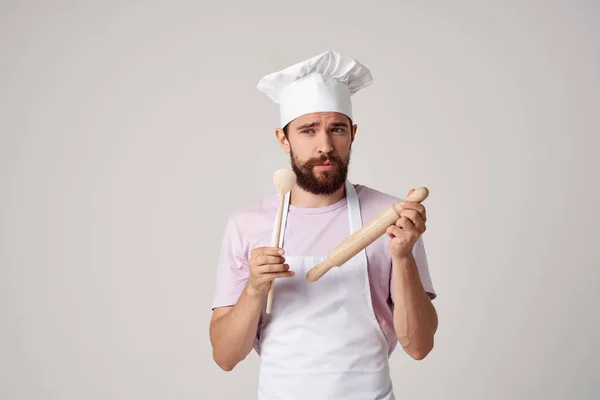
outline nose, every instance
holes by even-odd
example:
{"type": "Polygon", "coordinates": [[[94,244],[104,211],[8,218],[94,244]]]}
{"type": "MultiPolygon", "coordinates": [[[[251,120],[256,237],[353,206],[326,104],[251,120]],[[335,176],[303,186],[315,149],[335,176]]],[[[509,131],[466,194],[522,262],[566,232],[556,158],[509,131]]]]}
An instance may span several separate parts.
{"type": "Polygon", "coordinates": [[[317,134],[317,149],[319,153],[323,153],[326,154],[330,153],[333,149],[333,147],[330,135],[327,134],[327,132],[321,131],[317,134]]]}

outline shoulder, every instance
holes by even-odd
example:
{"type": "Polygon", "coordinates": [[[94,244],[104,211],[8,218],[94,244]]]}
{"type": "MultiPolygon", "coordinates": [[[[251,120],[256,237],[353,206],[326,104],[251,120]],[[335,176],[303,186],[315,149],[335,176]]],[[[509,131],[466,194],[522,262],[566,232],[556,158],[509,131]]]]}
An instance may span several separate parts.
{"type": "Polygon", "coordinates": [[[369,209],[373,208],[376,209],[380,209],[381,212],[387,206],[401,202],[403,199],[401,198],[365,185],[359,184],[355,186],[357,193],[361,206],[369,209]]]}
{"type": "Polygon", "coordinates": [[[237,222],[246,224],[252,221],[260,221],[266,217],[271,218],[276,211],[278,206],[279,200],[278,196],[275,194],[270,194],[247,204],[241,205],[229,212],[229,218],[237,222]]]}
{"type": "Polygon", "coordinates": [[[236,234],[245,246],[256,246],[268,239],[270,234],[279,203],[279,196],[274,193],[263,197],[247,204],[239,206],[228,213],[228,229],[236,234]]]}
{"type": "Polygon", "coordinates": [[[360,184],[355,186],[361,210],[362,217],[364,222],[370,221],[391,205],[401,202],[404,199],[366,185],[362,185],[360,184]]]}

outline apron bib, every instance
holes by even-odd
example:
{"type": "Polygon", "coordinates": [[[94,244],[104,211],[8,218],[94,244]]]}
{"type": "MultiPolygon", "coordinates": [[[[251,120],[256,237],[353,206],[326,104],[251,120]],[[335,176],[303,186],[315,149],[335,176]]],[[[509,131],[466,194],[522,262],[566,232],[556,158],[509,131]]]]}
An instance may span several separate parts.
{"type": "MultiPolygon", "coordinates": [[[[260,367],[258,385],[258,400],[338,400],[394,400],[388,360],[388,344],[373,312],[368,275],[366,251],[363,250],[339,268],[333,268],[319,280],[313,283],[306,281],[305,274],[327,256],[307,255],[302,256],[284,255],[295,277],[276,279],[272,313],[267,315],[263,307],[260,337],[260,367]]],[[[362,227],[359,201],[354,187],[348,180],[345,185],[348,204],[349,235],[362,227]]],[[[286,193],[279,247],[283,245],[290,193],[286,193]]]]}

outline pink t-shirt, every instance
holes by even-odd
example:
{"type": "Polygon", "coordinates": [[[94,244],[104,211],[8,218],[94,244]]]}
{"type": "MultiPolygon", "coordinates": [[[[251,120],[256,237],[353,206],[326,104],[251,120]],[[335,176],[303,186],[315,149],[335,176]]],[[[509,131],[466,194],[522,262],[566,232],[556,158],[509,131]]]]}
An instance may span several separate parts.
{"type": "MultiPolygon", "coordinates": [[[[279,195],[275,193],[230,214],[226,226],[221,249],[217,275],[217,283],[212,308],[235,305],[249,277],[249,267],[248,262],[252,250],[257,247],[272,246],[273,227],[279,203],[279,195]]],[[[312,208],[300,208],[290,204],[287,219],[284,244],[285,256],[300,256],[304,255],[325,256],[339,244],[349,236],[348,210],[346,197],[326,207],[312,208]]],[[[372,301],[375,315],[388,341],[390,355],[398,342],[393,323],[393,298],[391,290],[391,256],[389,250],[389,236],[384,234],[366,248],[372,301]]],[[[362,185],[355,185],[360,205],[363,225],[367,224],[387,207],[403,200],[362,185]]],[[[432,283],[422,236],[415,245],[413,252],[424,288],[432,300],[437,297],[432,283]]]]}

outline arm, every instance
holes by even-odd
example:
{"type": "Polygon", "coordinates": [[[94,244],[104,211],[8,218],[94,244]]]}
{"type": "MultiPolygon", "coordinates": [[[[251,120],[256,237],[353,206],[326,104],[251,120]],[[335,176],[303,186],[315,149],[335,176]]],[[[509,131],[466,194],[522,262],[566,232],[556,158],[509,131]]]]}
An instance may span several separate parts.
{"type": "MultiPolygon", "coordinates": [[[[261,247],[253,250],[248,264],[249,270],[249,275],[245,280],[245,284],[234,306],[215,307],[210,324],[210,339],[213,350],[213,359],[224,371],[230,371],[249,354],[252,349],[257,333],[258,325],[264,302],[271,283],[274,279],[279,278],[291,277],[295,274],[289,270],[289,265],[284,263],[283,250],[273,247],[261,247]]],[[[221,282],[229,284],[230,280],[222,278],[221,282]]],[[[228,266],[226,262],[221,265],[228,266]]]]}
{"type": "MultiPolygon", "coordinates": [[[[431,351],[434,345],[434,336],[438,328],[438,322],[437,313],[425,288],[426,285],[432,291],[423,244],[421,237],[426,229],[426,208],[420,203],[405,201],[400,203],[403,208],[399,218],[394,225],[388,227],[387,232],[390,237],[390,250],[392,262],[391,296],[394,303],[394,328],[399,341],[406,353],[418,360],[424,359],[431,351]]],[[[433,292],[432,298],[436,296],[433,292]]]]}
{"type": "Polygon", "coordinates": [[[213,349],[213,359],[223,370],[230,371],[249,354],[253,347],[257,332],[259,320],[265,297],[255,292],[247,284],[235,306],[215,308],[210,325],[210,338],[213,349]]]}
{"type": "Polygon", "coordinates": [[[411,254],[403,257],[392,257],[392,288],[394,300],[394,326],[399,342],[407,353],[415,359],[420,360],[426,357],[433,348],[434,344],[434,335],[437,330],[438,324],[437,313],[427,293],[424,289],[415,260],[411,254]]]}

